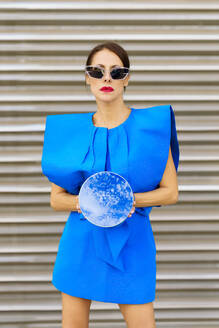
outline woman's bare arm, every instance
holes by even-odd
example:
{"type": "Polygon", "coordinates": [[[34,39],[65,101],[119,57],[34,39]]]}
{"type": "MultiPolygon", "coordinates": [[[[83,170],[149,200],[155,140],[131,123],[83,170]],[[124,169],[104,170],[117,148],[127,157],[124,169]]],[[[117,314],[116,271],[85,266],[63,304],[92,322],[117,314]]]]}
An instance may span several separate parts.
{"type": "Polygon", "coordinates": [[[52,184],[51,189],[50,201],[50,205],[54,210],[59,211],[77,211],[78,197],[78,195],[73,195],[69,193],[63,188],[53,183],[50,184],[52,184]]]}
{"type": "Polygon", "coordinates": [[[158,188],[154,190],[146,192],[138,193],[134,193],[136,203],[135,207],[144,207],[149,206],[164,205],[173,204],[177,202],[178,200],[178,186],[177,175],[171,152],[171,148],[169,148],[169,153],[167,162],[165,170],[161,181],[158,188]]]}

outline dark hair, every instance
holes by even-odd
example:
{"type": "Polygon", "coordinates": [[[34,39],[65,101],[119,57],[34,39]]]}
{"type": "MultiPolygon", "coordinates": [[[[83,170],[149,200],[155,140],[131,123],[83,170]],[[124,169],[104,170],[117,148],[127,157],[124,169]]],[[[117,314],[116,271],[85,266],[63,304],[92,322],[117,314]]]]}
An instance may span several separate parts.
{"type": "MultiPolygon", "coordinates": [[[[94,55],[99,51],[105,49],[107,49],[113,52],[120,58],[122,62],[124,67],[130,68],[130,63],[128,55],[124,48],[115,42],[105,42],[94,47],[90,52],[87,59],[86,64],[87,65],[91,65],[92,60],[94,55]]],[[[124,90],[125,92],[126,88],[124,85],[124,90]]],[[[86,85],[86,80],[85,82],[85,87],[86,85]]]]}

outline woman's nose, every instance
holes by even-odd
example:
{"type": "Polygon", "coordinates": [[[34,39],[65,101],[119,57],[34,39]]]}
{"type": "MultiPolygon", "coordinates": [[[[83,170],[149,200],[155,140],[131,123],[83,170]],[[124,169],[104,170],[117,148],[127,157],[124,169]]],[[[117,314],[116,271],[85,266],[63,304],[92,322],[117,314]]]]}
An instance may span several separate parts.
{"type": "Polygon", "coordinates": [[[104,80],[111,80],[111,75],[109,71],[105,71],[104,74],[104,80]]]}

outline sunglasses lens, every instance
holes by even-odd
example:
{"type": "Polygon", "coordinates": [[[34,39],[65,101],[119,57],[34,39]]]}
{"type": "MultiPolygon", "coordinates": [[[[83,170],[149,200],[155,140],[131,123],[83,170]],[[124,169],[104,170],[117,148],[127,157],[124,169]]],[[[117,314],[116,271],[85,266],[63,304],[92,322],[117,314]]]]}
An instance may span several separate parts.
{"type": "Polygon", "coordinates": [[[89,75],[94,78],[101,79],[103,76],[101,69],[97,67],[89,67],[86,69],[89,75]]]}
{"type": "Polygon", "coordinates": [[[111,75],[113,79],[124,79],[128,72],[129,72],[128,68],[116,68],[111,71],[111,75]]]}

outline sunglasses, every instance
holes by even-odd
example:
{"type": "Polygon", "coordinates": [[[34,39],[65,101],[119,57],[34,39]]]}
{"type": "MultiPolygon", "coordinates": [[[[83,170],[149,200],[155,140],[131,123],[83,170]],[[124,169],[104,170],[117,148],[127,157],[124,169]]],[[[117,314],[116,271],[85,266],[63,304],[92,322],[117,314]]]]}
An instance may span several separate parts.
{"type": "MultiPolygon", "coordinates": [[[[105,69],[101,67],[97,66],[88,65],[86,66],[85,67],[85,71],[89,76],[93,78],[100,79],[104,76],[105,72],[105,69]]],[[[125,79],[129,72],[129,68],[123,67],[115,67],[110,70],[110,74],[113,80],[121,80],[125,79]]]]}

